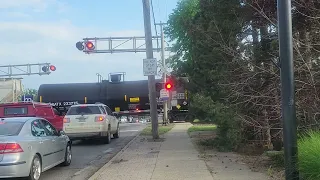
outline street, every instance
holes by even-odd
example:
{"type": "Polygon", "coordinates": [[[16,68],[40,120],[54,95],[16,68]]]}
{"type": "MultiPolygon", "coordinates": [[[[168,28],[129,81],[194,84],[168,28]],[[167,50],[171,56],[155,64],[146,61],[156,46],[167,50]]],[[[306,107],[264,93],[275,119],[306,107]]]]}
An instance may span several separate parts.
{"type": "Polygon", "coordinates": [[[98,142],[93,141],[87,142],[74,142],[72,148],[73,156],[71,165],[67,167],[58,166],[52,169],[47,171],[42,174],[41,180],[86,180],[92,175],[101,167],[107,162],[136,136],[139,131],[143,130],[146,124],[136,123],[124,123],[126,124],[121,124],[120,137],[119,139],[112,139],[111,144],[102,144],[98,142]]]}

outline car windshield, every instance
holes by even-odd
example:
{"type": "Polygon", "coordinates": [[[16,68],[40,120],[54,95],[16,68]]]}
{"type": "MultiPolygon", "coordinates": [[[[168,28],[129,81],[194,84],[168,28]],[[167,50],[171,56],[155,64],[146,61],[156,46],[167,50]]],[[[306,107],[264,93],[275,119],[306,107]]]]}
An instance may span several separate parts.
{"type": "Polygon", "coordinates": [[[101,111],[99,107],[97,106],[78,106],[74,107],[71,107],[68,111],[66,115],[72,115],[87,114],[101,114],[101,111]]]}
{"type": "Polygon", "coordinates": [[[20,122],[0,121],[0,136],[14,136],[19,134],[21,130],[21,129],[24,124],[23,122],[20,122]]]}
{"type": "Polygon", "coordinates": [[[8,107],[4,108],[4,114],[7,115],[24,115],[28,113],[27,108],[28,107],[8,107]]]}

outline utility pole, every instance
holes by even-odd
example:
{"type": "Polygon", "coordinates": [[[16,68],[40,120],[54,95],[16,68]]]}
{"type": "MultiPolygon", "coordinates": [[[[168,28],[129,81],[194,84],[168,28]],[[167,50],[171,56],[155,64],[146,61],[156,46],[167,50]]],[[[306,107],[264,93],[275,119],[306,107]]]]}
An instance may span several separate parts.
{"type": "MultiPolygon", "coordinates": [[[[149,97],[150,101],[150,113],[152,124],[152,131],[153,139],[157,139],[159,138],[158,129],[158,121],[157,102],[156,98],[155,81],[155,75],[149,75],[148,78],[149,97]]],[[[150,1],[148,0],[142,0],[143,6],[144,26],[145,30],[146,52],[147,59],[153,59],[153,53],[152,34],[151,28],[150,9],[150,1]]]]}
{"type": "MultiPolygon", "coordinates": [[[[160,22],[160,23],[155,24],[155,25],[159,25],[161,30],[161,52],[162,66],[163,70],[162,68],[163,74],[163,89],[165,89],[165,84],[167,80],[166,78],[166,74],[167,66],[166,68],[165,54],[164,56],[165,50],[165,44],[164,37],[163,26],[167,24],[165,23],[160,22]]],[[[167,124],[168,122],[168,102],[171,100],[169,99],[168,101],[163,103],[164,117],[164,123],[167,124]]]]}
{"type": "Polygon", "coordinates": [[[297,166],[297,156],[298,152],[297,145],[297,126],[296,121],[295,98],[294,71],[293,58],[293,48],[292,23],[291,4],[291,0],[278,0],[277,4],[278,6],[278,27],[279,45],[280,57],[281,79],[281,87],[282,107],[283,129],[284,146],[285,160],[285,168],[286,180],[299,180],[299,174],[297,166]]]}

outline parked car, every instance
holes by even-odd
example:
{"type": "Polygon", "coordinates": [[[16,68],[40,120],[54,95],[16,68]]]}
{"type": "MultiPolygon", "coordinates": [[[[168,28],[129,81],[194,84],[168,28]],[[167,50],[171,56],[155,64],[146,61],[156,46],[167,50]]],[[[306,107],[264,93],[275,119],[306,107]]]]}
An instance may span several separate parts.
{"type": "Polygon", "coordinates": [[[49,104],[37,102],[14,102],[12,103],[6,103],[0,104],[0,116],[1,118],[8,117],[27,117],[25,116],[32,117],[40,117],[45,119],[49,121],[58,131],[62,130],[63,124],[63,116],[55,109],[49,104]]]}
{"type": "Polygon", "coordinates": [[[48,121],[42,118],[34,117],[15,117],[11,118],[0,118],[0,178],[7,178],[28,177],[29,180],[39,180],[42,172],[52,168],[60,164],[67,166],[71,165],[72,156],[70,139],[61,131],[57,131],[48,121]]]}
{"type": "Polygon", "coordinates": [[[71,140],[82,139],[80,140],[98,138],[102,140],[106,143],[109,144],[111,140],[111,134],[115,138],[119,138],[120,132],[120,128],[119,121],[114,115],[108,106],[103,104],[99,103],[97,104],[83,104],[75,105],[71,106],[66,115],[64,119],[64,124],[63,128],[65,133],[69,136],[71,140]]]}

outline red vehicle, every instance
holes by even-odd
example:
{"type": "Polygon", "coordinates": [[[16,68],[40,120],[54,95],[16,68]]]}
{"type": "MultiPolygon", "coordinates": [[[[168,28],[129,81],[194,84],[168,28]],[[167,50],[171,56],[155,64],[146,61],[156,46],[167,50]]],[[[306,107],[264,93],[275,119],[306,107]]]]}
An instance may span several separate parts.
{"type": "Polygon", "coordinates": [[[11,103],[6,103],[0,104],[0,118],[13,117],[29,117],[27,116],[34,117],[39,117],[44,118],[50,122],[57,130],[62,130],[63,128],[63,116],[55,109],[49,104],[36,102],[15,102],[11,103]]]}

